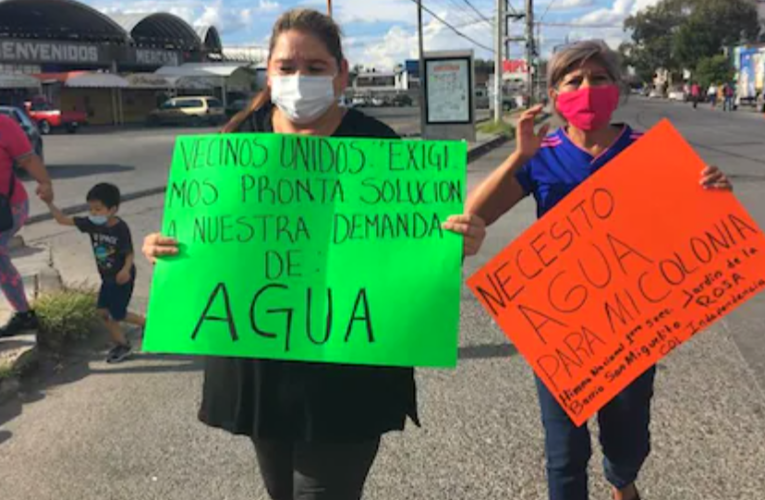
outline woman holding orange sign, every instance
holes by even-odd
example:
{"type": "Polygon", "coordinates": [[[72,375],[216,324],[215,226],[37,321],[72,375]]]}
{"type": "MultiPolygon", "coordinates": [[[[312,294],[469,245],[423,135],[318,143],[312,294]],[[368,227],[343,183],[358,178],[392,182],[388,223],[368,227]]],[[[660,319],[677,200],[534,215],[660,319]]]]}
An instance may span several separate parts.
{"type": "MultiPolygon", "coordinates": [[[[464,250],[467,256],[477,253],[485,237],[487,225],[492,224],[528,195],[533,195],[537,203],[537,214],[540,218],[595,172],[615,158],[642,135],[627,125],[610,123],[612,115],[619,105],[622,80],[618,56],[601,41],[584,41],[569,46],[555,54],[548,67],[548,93],[556,112],[567,124],[548,136],[548,125],[543,126],[537,134],[534,129],[535,118],[542,110],[542,105],[532,108],[521,115],[518,123],[516,151],[470,194],[465,214],[451,217],[444,227],[465,236],[464,250]]],[[[635,483],[639,472],[650,451],[650,408],[655,372],[653,367],[620,393],[598,413],[601,445],[604,453],[604,470],[616,500],[640,500],[635,483]]],[[[537,386],[545,434],[549,495],[550,500],[588,500],[587,466],[591,455],[591,442],[587,426],[577,427],[538,377],[537,386]]],[[[701,173],[701,184],[707,188],[731,190],[730,181],[715,167],[709,167],[701,173]]]]}

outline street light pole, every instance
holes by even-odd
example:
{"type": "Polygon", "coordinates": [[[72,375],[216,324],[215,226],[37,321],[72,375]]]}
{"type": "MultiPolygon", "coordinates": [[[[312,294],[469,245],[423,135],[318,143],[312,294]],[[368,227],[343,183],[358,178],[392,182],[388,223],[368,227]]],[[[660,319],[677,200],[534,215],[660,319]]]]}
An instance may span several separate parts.
{"type": "Polygon", "coordinates": [[[327,0],[327,15],[330,17],[332,17],[332,0],[327,0]]]}
{"type": "Polygon", "coordinates": [[[528,103],[530,107],[534,102],[534,78],[533,63],[535,51],[534,42],[534,23],[533,0],[526,0],[526,63],[528,75],[527,80],[528,103]]]}
{"type": "Polygon", "coordinates": [[[503,58],[503,49],[505,42],[505,28],[506,24],[505,9],[505,4],[506,0],[496,0],[495,39],[494,90],[494,121],[498,122],[502,120],[502,80],[503,58]]]}
{"type": "Polygon", "coordinates": [[[427,108],[425,89],[425,80],[426,76],[425,72],[424,53],[423,25],[422,0],[417,0],[417,21],[418,37],[419,57],[418,70],[420,105],[420,136],[424,139],[426,134],[425,132],[427,116],[427,108]]]}

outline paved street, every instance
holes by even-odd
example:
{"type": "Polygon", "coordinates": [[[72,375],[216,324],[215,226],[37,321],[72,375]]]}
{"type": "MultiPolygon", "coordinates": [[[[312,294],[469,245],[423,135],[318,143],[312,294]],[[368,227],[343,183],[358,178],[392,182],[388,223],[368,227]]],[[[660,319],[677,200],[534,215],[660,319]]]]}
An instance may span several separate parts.
{"type": "MultiPolygon", "coordinates": [[[[127,194],[164,185],[171,159],[175,137],[180,134],[197,134],[213,132],[211,128],[170,128],[164,127],[118,132],[103,129],[87,130],[75,135],[56,134],[45,137],[45,159],[50,172],[56,183],[57,202],[61,208],[83,204],[88,188],[98,181],[114,182],[127,194]]],[[[419,107],[399,108],[363,108],[364,112],[380,118],[402,135],[419,134],[419,107]]],[[[31,203],[31,216],[47,213],[47,208],[34,198],[31,203]]],[[[488,117],[488,111],[479,109],[478,119],[488,117]]],[[[26,181],[30,189],[35,184],[31,181],[26,181]]]]}
{"type": "MultiPolygon", "coordinates": [[[[195,420],[201,381],[199,359],[142,357],[118,366],[105,365],[100,357],[84,357],[17,401],[0,406],[0,491],[3,499],[21,500],[218,499],[239,500],[266,499],[249,441],[205,428],[195,420]]],[[[367,500],[519,499],[540,500],[546,498],[542,434],[532,372],[466,289],[463,294],[459,368],[453,371],[419,370],[418,381],[423,428],[388,436],[369,480],[367,500]]],[[[645,500],[748,500],[765,498],[765,296],[760,296],[680,349],[660,365],[654,408],[654,448],[640,483],[645,500]]],[[[765,118],[754,114],[726,114],[665,102],[632,98],[619,117],[644,130],[666,116],[676,124],[708,162],[717,164],[732,176],[739,197],[762,227],[765,222],[765,118]]],[[[58,180],[60,199],[81,201],[83,184],[103,180],[151,188],[165,178],[173,130],[105,135],[55,136],[48,139],[48,157],[58,180]]],[[[55,263],[68,283],[97,280],[88,242],[82,236],[44,221],[24,229],[27,240],[52,245],[55,263]]],[[[534,221],[534,205],[527,200],[494,226],[480,257],[466,262],[467,276],[534,221]]],[[[127,203],[122,209],[137,242],[160,226],[162,197],[154,196],[127,203]]],[[[474,186],[511,151],[506,146],[469,165],[469,183],[474,186]]],[[[592,499],[609,499],[597,451],[592,459],[592,499]]],[[[136,306],[146,306],[151,270],[140,258],[136,306]]],[[[635,188],[662,179],[635,179],[635,188]]]]}

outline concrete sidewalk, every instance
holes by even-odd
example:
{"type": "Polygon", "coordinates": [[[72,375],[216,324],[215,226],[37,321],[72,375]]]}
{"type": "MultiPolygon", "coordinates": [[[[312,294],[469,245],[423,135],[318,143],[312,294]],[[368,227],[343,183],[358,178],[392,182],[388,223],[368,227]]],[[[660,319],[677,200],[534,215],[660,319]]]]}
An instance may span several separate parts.
{"type": "MultiPolygon", "coordinates": [[[[60,289],[62,285],[60,275],[53,266],[53,257],[50,249],[47,245],[26,246],[22,238],[16,237],[12,245],[11,257],[23,280],[28,299],[31,303],[40,295],[60,289]]],[[[0,338],[0,370],[13,371],[12,377],[7,375],[0,379],[0,404],[14,396],[19,387],[17,375],[36,360],[37,352],[36,335],[32,332],[10,338],[0,338]]],[[[13,314],[13,310],[6,300],[3,294],[0,294],[0,324],[5,324],[13,314]]]]}

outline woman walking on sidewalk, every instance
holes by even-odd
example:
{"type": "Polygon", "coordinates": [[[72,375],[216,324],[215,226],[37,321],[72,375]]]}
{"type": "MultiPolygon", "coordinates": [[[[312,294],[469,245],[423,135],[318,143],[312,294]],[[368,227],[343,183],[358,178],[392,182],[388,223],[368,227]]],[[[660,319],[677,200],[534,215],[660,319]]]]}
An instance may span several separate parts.
{"type": "MultiPolygon", "coordinates": [[[[206,364],[203,397],[199,417],[207,425],[250,437],[253,442],[262,477],[270,497],[275,500],[357,500],[361,498],[367,476],[378,452],[381,436],[388,431],[403,430],[407,417],[417,423],[414,371],[410,368],[361,366],[255,359],[208,357],[206,364]]],[[[338,100],[347,86],[349,70],[342,51],[340,29],[331,18],[314,10],[296,9],[285,13],[276,21],[271,38],[268,65],[268,88],[226,126],[226,133],[297,133],[317,136],[399,138],[388,126],[355,110],[340,107],[338,100]]],[[[150,260],[177,253],[177,242],[154,234],[145,239],[144,252],[150,260]]],[[[250,267],[251,259],[245,258],[240,265],[250,267]]]]}
{"type": "Polygon", "coordinates": [[[28,194],[14,172],[14,164],[25,169],[38,182],[37,193],[42,200],[53,200],[52,184],[41,158],[35,154],[34,150],[22,128],[13,119],[0,114],[0,286],[8,302],[15,312],[8,323],[0,329],[0,337],[6,337],[37,328],[38,324],[37,317],[30,308],[21,276],[11,261],[9,245],[14,235],[21,229],[28,217],[29,209],[28,194]]]}
{"type": "MultiPolygon", "coordinates": [[[[534,118],[541,110],[541,105],[524,113],[518,122],[516,151],[470,194],[467,204],[467,214],[450,218],[447,228],[465,235],[465,255],[476,253],[485,236],[485,224],[492,224],[528,195],[533,195],[537,204],[537,213],[540,218],[595,172],[606,165],[642,135],[625,124],[611,124],[611,117],[619,104],[622,79],[618,56],[601,41],[583,41],[565,48],[553,56],[548,68],[548,92],[557,112],[566,122],[566,126],[547,136],[547,125],[537,134],[534,130],[534,118]]],[[[639,500],[639,495],[634,483],[650,449],[650,405],[653,392],[655,368],[651,368],[620,393],[597,414],[603,451],[605,475],[612,487],[614,500],[639,500]]],[[[587,468],[591,453],[591,442],[587,424],[577,428],[538,376],[536,382],[544,429],[549,495],[550,500],[588,500],[587,468]]],[[[728,180],[717,168],[709,167],[701,174],[701,182],[706,188],[732,189],[728,180]]]]}

